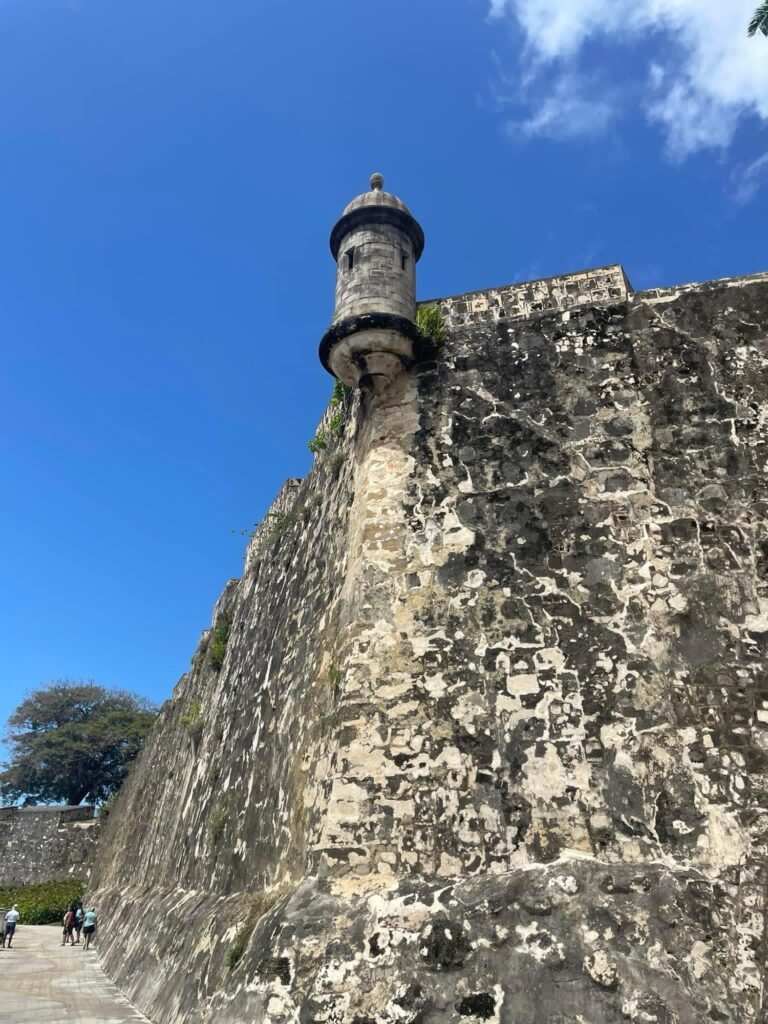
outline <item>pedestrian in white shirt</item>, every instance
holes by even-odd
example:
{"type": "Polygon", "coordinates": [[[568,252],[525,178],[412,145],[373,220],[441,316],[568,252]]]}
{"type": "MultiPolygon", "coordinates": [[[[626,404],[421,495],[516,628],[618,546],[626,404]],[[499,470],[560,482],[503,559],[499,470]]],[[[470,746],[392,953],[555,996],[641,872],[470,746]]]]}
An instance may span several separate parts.
{"type": "Polygon", "coordinates": [[[12,940],[15,932],[16,926],[20,916],[17,905],[15,903],[11,910],[6,913],[5,922],[5,938],[7,942],[7,948],[11,948],[12,944],[12,940]]]}

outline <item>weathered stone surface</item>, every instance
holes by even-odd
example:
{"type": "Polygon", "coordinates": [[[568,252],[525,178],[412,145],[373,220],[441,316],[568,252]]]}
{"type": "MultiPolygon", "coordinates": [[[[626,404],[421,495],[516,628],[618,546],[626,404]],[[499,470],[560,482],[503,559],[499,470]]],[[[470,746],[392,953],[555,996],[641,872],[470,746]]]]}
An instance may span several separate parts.
{"type": "Polygon", "coordinates": [[[84,805],[75,807],[48,806],[34,807],[0,807],[0,884],[23,885],[72,877],[84,881],[88,880],[97,849],[100,828],[92,806],[84,805]]]}
{"type": "Polygon", "coordinates": [[[577,306],[614,303],[629,299],[631,288],[621,265],[617,264],[594,269],[452,296],[435,300],[447,325],[454,328],[475,324],[531,317],[557,309],[565,311],[577,306]]]}
{"type": "Polygon", "coordinates": [[[517,319],[464,310],[439,360],[402,376],[383,394],[354,400],[340,442],[323,453],[305,482],[290,481],[249,547],[244,578],[228,585],[214,617],[232,622],[224,663],[217,669],[207,637],[160,719],[109,820],[95,881],[106,969],[134,1001],[156,1021],[372,1024],[496,1021],[500,1024],[691,1024],[759,1021],[765,946],[768,722],[766,552],[768,278],[760,277],[586,301],[517,319]]]}

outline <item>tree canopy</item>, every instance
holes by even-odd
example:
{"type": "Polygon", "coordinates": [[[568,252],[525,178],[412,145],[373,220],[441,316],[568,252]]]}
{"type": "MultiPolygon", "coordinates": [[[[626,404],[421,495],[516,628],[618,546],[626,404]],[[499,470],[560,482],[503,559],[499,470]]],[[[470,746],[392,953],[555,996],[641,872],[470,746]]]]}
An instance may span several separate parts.
{"type": "Polygon", "coordinates": [[[65,802],[74,806],[84,801],[97,802],[104,800],[119,788],[151,727],[156,715],[156,708],[145,699],[124,691],[107,689],[94,683],[59,680],[28,694],[9,719],[5,740],[10,746],[10,757],[0,771],[0,791],[5,799],[22,800],[26,804],[65,802]]]}
{"type": "Polygon", "coordinates": [[[748,35],[753,36],[759,31],[768,37],[768,0],[765,0],[756,10],[750,22],[748,29],[748,35]]]}

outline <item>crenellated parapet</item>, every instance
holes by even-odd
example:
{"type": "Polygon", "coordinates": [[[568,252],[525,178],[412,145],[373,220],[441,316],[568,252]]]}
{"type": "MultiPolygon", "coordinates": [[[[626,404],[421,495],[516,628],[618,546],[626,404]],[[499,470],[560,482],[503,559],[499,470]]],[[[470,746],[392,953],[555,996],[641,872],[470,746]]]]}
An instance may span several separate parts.
{"type": "Polygon", "coordinates": [[[565,311],[585,305],[608,305],[626,301],[632,296],[632,289],[622,266],[617,264],[593,269],[423,301],[418,305],[438,305],[447,328],[452,328],[539,316],[548,312],[565,311]]]}

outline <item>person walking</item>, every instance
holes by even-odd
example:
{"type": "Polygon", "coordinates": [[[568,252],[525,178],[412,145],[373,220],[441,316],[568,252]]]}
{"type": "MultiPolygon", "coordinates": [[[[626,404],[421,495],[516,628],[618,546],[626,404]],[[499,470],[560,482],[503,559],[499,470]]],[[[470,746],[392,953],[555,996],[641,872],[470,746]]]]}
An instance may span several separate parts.
{"type": "Polygon", "coordinates": [[[75,908],[71,904],[64,915],[63,924],[63,928],[62,945],[66,945],[67,943],[74,944],[75,908]]]}
{"type": "Polygon", "coordinates": [[[94,937],[97,924],[97,917],[95,908],[91,908],[85,912],[83,922],[83,928],[84,940],[83,951],[88,950],[94,937]]]}
{"type": "Polygon", "coordinates": [[[7,948],[11,948],[16,926],[20,916],[17,905],[14,904],[11,910],[6,913],[5,922],[5,935],[7,943],[7,948]]]}
{"type": "Polygon", "coordinates": [[[76,939],[74,944],[80,944],[81,938],[81,932],[83,924],[84,912],[82,906],[78,906],[75,911],[75,921],[74,925],[76,934],[76,939]]]}

